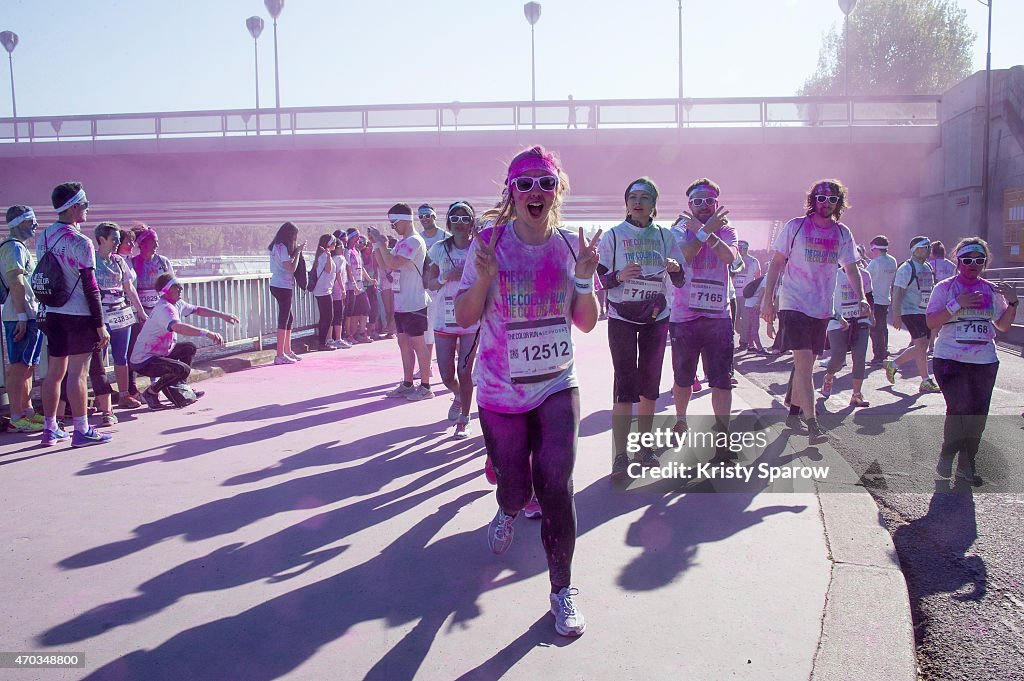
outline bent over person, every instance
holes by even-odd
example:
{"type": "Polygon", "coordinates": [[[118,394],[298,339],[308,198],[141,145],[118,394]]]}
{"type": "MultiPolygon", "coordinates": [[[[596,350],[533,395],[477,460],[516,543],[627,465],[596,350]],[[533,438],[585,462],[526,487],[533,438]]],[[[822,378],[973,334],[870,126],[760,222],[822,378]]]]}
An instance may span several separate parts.
{"type": "Polygon", "coordinates": [[[155,285],[160,297],[142,328],[130,360],[132,368],[138,373],[151,379],[151,384],[143,394],[146,403],[153,409],[165,408],[159,398],[160,391],[178,408],[187,406],[203,395],[203,391],[194,391],[186,384],[197,348],[193,343],[175,343],[175,333],[193,337],[205,336],[215,344],[223,343],[223,339],[219,334],[184,323],[180,319],[191,315],[218,318],[235,325],[239,322],[235,316],[208,308],[192,305],[181,298],[182,286],[171,274],[162,274],[157,278],[155,285]]]}

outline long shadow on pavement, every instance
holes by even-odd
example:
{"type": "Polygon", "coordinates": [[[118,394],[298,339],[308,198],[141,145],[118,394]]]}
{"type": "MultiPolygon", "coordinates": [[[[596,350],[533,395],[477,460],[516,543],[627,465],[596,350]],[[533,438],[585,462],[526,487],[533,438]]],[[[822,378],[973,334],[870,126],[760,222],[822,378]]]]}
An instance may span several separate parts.
{"type": "Polygon", "coordinates": [[[414,436],[422,430],[422,426],[411,426],[389,431],[364,440],[366,452],[384,452],[371,457],[357,468],[344,468],[286,481],[274,486],[243,492],[227,498],[218,499],[136,528],[133,537],[90,549],[60,561],[59,566],[65,569],[81,568],[113,561],[179,535],[192,542],[229,533],[264,518],[292,510],[315,508],[353,497],[371,495],[393,480],[440,466],[451,468],[453,456],[461,456],[460,464],[476,455],[482,446],[473,440],[446,442],[443,448],[419,441],[392,449],[392,444],[414,436]]]}

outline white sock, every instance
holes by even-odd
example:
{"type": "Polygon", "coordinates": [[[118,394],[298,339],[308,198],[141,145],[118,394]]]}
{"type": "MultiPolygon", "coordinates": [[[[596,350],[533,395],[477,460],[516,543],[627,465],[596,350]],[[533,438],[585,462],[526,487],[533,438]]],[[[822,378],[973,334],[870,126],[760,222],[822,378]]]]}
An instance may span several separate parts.
{"type": "Polygon", "coordinates": [[[86,433],[89,431],[88,416],[82,416],[80,417],[73,417],[74,430],[81,433],[86,433]]]}
{"type": "Polygon", "coordinates": [[[55,417],[48,417],[44,416],[44,428],[51,431],[56,432],[57,430],[57,422],[55,417]]]}

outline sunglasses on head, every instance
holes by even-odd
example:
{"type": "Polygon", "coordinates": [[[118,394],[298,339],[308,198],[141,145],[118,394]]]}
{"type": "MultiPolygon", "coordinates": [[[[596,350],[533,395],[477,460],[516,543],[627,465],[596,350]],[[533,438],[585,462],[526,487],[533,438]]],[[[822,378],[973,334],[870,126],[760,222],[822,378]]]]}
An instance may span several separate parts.
{"type": "Polygon", "coordinates": [[[448,221],[452,224],[458,224],[462,223],[470,225],[473,224],[474,218],[470,216],[453,215],[448,217],[448,221]]]}
{"type": "Polygon", "coordinates": [[[960,257],[959,260],[962,264],[969,265],[984,265],[987,261],[987,257],[983,256],[977,257],[960,257]]]}
{"type": "Polygon", "coordinates": [[[558,177],[548,175],[539,177],[520,176],[512,181],[512,184],[516,190],[521,193],[525,193],[531,191],[537,184],[544,192],[551,192],[555,190],[558,185],[558,177]]]}
{"type": "Polygon", "coordinates": [[[695,197],[689,199],[689,203],[696,207],[700,207],[706,205],[710,206],[718,203],[718,197],[695,197]]]}
{"type": "Polygon", "coordinates": [[[839,196],[823,195],[818,194],[814,197],[817,203],[823,203],[827,202],[833,205],[837,204],[841,198],[839,196]]]}

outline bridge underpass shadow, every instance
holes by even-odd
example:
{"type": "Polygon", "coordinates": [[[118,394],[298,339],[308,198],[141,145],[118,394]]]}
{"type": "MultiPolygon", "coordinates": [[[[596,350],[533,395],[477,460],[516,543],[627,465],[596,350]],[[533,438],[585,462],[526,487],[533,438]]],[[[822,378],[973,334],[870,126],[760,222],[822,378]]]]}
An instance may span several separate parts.
{"type": "Polygon", "coordinates": [[[394,480],[407,475],[438,469],[447,472],[477,457],[482,450],[482,442],[471,440],[445,442],[439,446],[430,438],[401,443],[422,430],[420,425],[386,432],[365,440],[366,452],[380,452],[356,467],[342,468],[286,481],[273,486],[242,492],[230,497],[215,500],[136,528],[133,537],[90,549],[60,561],[59,568],[75,569],[113,561],[179,535],[187,541],[198,541],[232,532],[264,518],[292,510],[322,506],[355,497],[372,495],[394,480]]]}
{"type": "MultiPolygon", "coordinates": [[[[245,419],[231,415],[219,417],[214,422],[238,422],[245,423],[258,417],[252,414],[282,406],[284,412],[273,412],[278,421],[255,428],[236,432],[228,436],[213,438],[194,438],[180,439],[170,444],[91,461],[76,475],[90,475],[110,472],[148,463],[179,461],[206,455],[226,448],[264,442],[306,428],[312,428],[330,432],[328,427],[348,419],[366,416],[404,405],[397,400],[384,400],[365,402],[348,407],[328,409],[331,405],[353,399],[350,395],[363,394],[363,389],[295,403],[245,411],[251,415],[245,419]],[[318,408],[315,413],[289,418],[287,417],[306,412],[311,408],[318,408]],[[148,456],[140,456],[149,451],[162,452],[148,456]]],[[[192,433],[197,428],[184,428],[183,432],[192,433]]]]}

